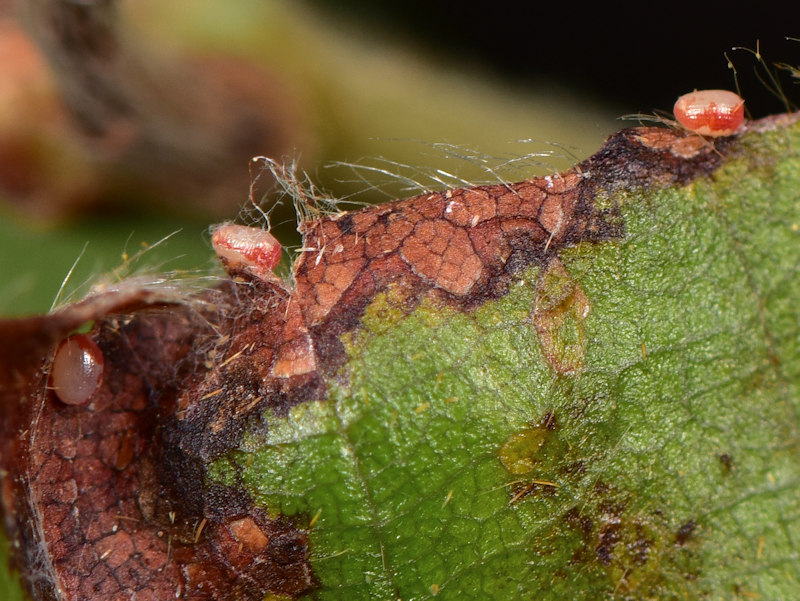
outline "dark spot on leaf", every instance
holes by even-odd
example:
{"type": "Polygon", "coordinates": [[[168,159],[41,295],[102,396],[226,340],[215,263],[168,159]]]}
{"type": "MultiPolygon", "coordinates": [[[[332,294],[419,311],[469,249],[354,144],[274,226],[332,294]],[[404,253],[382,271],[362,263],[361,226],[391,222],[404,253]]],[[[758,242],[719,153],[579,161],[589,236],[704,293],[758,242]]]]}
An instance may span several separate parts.
{"type": "Polygon", "coordinates": [[[692,537],[697,525],[693,519],[690,520],[681,525],[678,530],[675,537],[675,543],[680,546],[685,545],[692,537]]]}
{"type": "Polygon", "coordinates": [[[723,453],[718,456],[718,459],[723,469],[724,473],[729,474],[733,471],[733,460],[732,456],[726,453],[723,453]]]}
{"type": "Polygon", "coordinates": [[[562,473],[568,476],[582,476],[586,474],[587,468],[585,460],[576,460],[578,461],[567,462],[561,469],[562,473]]]}
{"type": "Polygon", "coordinates": [[[620,535],[619,533],[620,527],[619,523],[614,522],[605,525],[600,529],[599,536],[599,541],[595,549],[596,556],[601,563],[607,566],[610,565],[613,559],[614,550],[620,540],[620,535]]]}
{"type": "Polygon", "coordinates": [[[578,507],[572,507],[564,516],[565,522],[572,528],[579,532],[585,540],[588,540],[594,528],[594,523],[592,519],[586,515],[582,514],[578,507]]]}
{"type": "Polygon", "coordinates": [[[342,234],[347,234],[351,232],[354,225],[354,219],[352,214],[346,214],[336,221],[342,234]]]}

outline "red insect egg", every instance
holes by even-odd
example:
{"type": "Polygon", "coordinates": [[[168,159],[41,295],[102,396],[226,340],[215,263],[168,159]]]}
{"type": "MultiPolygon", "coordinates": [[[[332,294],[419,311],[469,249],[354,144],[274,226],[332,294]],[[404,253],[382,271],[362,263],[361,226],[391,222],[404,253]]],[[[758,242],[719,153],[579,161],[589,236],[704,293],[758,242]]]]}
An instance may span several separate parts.
{"type": "Polygon", "coordinates": [[[81,405],[87,403],[99,388],[103,378],[104,360],[102,352],[96,343],[89,336],[82,334],[76,334],[61,342],[55,354],[51,371],[51,385],[59,399],[64,403],[70,405],[81,405]]]}
{"type": "Polygon", "coordinates": [[[704,136],[717,137],[732,135],[740,128],[744,121],[744,100],[735,93],[725,90],[701,90],[686,94],[678,98],[673,109],[674,116],[681,125],[688,130],[704,136]]]}
{"type": "Polygon", "coordinates": [[[277,239],[264,229],[233,224],[223,224],[215,229],[212,235],[212,246],[229,271],[248,271],[263,279],[271,279],[273,271],[280,261],[282,249],[277,239]]]}

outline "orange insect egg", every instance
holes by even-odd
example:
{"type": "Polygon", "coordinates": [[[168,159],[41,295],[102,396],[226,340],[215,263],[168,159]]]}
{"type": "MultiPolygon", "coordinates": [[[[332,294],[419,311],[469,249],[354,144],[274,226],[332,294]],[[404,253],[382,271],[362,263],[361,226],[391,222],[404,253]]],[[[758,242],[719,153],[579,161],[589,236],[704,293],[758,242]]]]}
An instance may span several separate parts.
{"type": "Polygon", "coordinates": [[[212,234],[212,244],[215,251],[229,271],[248,271],[263,279],[271,279],[272,272],[280,261],[282,250],[281,246],[277,239],[264,229],[227,223],[217,227],[212,234]]]}
{"type": "Polygon", "coordinates": [[[744,100],[735,93],[725,90],[699,90],[680,96],[676,102],[673,109],[674,116],[680,124],[688,130],[704,136],[717,137],[732,135],[740,128],[744,121],[744,100]]]}
{"type": "Polygon", "coordinates": [[[70,405],[81,405],[87,403],[99,388],[102,381],[104,368],[104,358],[101,350],[91,337],[84,334],[76,334],[61,342],[56,352],[51,369],[51,385],[59,399],[64,403],[70,405]]]}

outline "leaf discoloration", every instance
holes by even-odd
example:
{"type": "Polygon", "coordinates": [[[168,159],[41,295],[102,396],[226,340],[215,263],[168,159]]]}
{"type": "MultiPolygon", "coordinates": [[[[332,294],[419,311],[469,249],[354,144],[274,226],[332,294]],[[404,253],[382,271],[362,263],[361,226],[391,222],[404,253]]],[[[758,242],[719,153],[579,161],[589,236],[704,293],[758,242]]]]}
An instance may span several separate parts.
{"type": "Polygon", "coordinates": [[[590,312],[589,300],[579,286],[569,275],[560,260],[554,258],[539,276],[536,287],[537,294],[532,313],[532,320],[538,334],[544,357],[557,374],[575,374],[583,368],[587,339],[585,322],[590,312]]]}
{"type": "MultiPolygon", "coordinates": [[[[467,312],[504,295],[525,270],[538,265],[543,276],[533,320],[546,356],[558,373],[579,371],[584,339],[563,353],[556,343],[567,316],[584,316],[589,302],[577,286],[570,287],[558,255],[569,246],[619,239],[625,232],[615,206],[600,208],[594,201],[598,191],[685,182],[713,171],[723,160],[713,145],[688,149],[686,133],[636,129],[615,135],[598,154],[563,175],[427,194],[350,214],[321,218],[304,224],[304,251],[293,267],[294,287],[239,269],[238,278],[189,300],[134,285],[94,297],[46,317],[0,324],[0,355],[7,416],[2,425],[3,514],[30,592],[40,599],[124,598],[136,590],[143,598],[228,599],[297,598],[318,585],[308,560],[308,532],[288,518],[261,511],[240,485],[223,486],[208,480],[207,465],[237,447],[263,411],[284,415],[298,404],[325,398],[329,378],[347,359],[341,335],[356,329],[369,302],[386,292],[408,311],[425,299],[467,312]],[[46,387],[52,347],[78,326],[96,319],[92,333],[109,365],[99,391],[86,406],[63,406],[46,387]]],[[[617,549],[609,533],[592,530],[601,563],[612,565],[617,549]]],[[[643,546],[636,561],[648,562],[643,546]]]]}

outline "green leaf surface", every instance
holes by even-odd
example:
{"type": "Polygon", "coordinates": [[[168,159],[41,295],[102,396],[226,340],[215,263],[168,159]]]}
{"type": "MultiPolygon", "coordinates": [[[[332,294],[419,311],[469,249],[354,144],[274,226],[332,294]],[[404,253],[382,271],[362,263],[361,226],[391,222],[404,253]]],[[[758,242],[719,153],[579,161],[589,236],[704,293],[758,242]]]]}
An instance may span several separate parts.
{"type": "Polygon", "coordinates": [[[212,465],[212,476],[227,483],[241,477],[259,505],[309,526],[313,567],[322,587],[311,596],[320,600],[353,599],[793,599],[800,596],[800,466],[798,459],[798,384],[800,380],[800,283],[796,277],[800,251],[800,127],[747,135],[713,176],[679,188],[622,191],[607,200],[620,204],[626,233],[622,240],[582,244],[559,254],[565,270],[560,276],[541,278],[537,268],[526,271],[505,297],[463,313],[427,300],[409,312],[392,291],[379,295],[367,309],[362,328],[344,337],[350,360],[330,382],[328,399],[295,407],[287,415],[265,414],[267,426],[251,433],[241,448],[212,465]],[[561,302],[568,317],[551,323],[552,347],[537,332],[537,310],[561,302]],[[556,369],[552,353],[571,355],[572,369],[556,369]],[[586,306],[574,304],[577,293],[586,297],[586,306]]]}
{"type": "MultiPolygon", "coordinates": [[[[224,483],[244,484],[258,504],[274,516],[288,516],[310,533],[311,565],[320,586],[308,598],[321,600],[524,599],[795,599],[800,597],[800,477],[797,412],[800,401],[800,284],[796,277],[800,247],[800,125],[744,134],[714,174],[682,187],[617,190],[602,202],[620,207],[625,237],[603,242],[587,242],[559,252],[559,261],[524,271],[503,297],[462,312],[428,297],[411,310],[396,288],[377,295],[367,308],[360,327],[341,336],[349,359],[329,381],[327,399],[296,405],[286,413],[266,413],[238,449],[211,464],[210,477],[224,483]]],[[[0,582],[1,599],[20,598],[6,576],[0,582]]]]}

